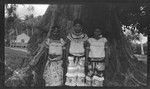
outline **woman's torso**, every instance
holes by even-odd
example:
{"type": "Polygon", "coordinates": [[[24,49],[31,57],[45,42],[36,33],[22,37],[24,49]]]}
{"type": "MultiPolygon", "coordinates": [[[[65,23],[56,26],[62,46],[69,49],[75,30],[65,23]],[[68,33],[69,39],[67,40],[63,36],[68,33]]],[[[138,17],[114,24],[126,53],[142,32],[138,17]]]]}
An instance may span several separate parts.
{"type": "Polygon", "coordinates": [[[89,57],[98,58],[105,57],[105,43],[107,42],[106,38],[101,38],[97,40],[98,39],[93,38],[89,38],[88,40],[90,44],[90,48],[89,57]]]}
{"type": "Polygon", "coordinates": [[[49,54],[52,55],[62,55],[62,48],[65,43],[63,39],[58,40],[54,40],[50,39],[49,42],[49,54]]]}
{"type": "Polygon", "coordinates": [[[88,38],[87,35],[83,34],[80,38],[75,38],[74,35],[70,34],[66,37],[70,40],[70,42],[69,53],[75,56],[83,56],[85,51],[84,47],[84,43],[87,39],[88,38]]]}

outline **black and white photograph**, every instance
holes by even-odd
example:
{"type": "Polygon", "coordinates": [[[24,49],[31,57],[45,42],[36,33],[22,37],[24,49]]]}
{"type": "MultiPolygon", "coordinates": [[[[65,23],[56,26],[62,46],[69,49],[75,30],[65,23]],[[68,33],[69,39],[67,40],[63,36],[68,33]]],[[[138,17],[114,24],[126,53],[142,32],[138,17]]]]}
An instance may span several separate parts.
{"type": "Polygon", "coordinates": [[[148,37],[148,32],[150,28],[150,3],[104,3],[62,3],[40,4],[16,4],[10,3],[4,5],[4,49],[4,77],[4,86],[7,87],[64,87],[132,87],[147,87],[147,65],[148,37]]]}

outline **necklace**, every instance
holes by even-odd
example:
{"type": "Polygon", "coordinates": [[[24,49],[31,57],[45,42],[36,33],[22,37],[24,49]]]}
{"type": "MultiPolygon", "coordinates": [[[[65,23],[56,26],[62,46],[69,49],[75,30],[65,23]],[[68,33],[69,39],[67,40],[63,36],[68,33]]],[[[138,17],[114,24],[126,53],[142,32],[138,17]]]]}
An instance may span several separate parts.
{"type": "Polygon", "coordinates": [[[50,42],[59,43],[60,43],[60,38],[59,40],[57,39],[58,40],[54,39],[50,39],[50,42]]]}
{"type": "Polygon", "coordinates": [[[79,36],[83,34],[82,32],[78,33],[77,33],[73,30],[72,34],[77,35],[75,36],[79,36]]]}
{"type": "Polygon", "coordinates": [[[88,38],[86,34],[82,34],[79,36],[77,36],[73,34],[70,34],[66,37],[69,39],[72,41],[73,41],[77,43],[82,42],[87,40],[88,38]]]}
{"type": "Polygon", "coordinates": [[[100,36],[95,37],[97,36],[93,37],[97,40],[98,40],[103,37],[101,36],[103,35],[98,35],[100,36]]]}

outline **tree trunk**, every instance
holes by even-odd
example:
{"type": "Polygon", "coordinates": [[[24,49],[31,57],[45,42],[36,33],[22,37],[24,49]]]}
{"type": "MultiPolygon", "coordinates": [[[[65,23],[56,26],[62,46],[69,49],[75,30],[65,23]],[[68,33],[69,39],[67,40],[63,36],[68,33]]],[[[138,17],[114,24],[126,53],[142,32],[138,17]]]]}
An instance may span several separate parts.
{"type": "Polygon", "coordinates": [[[139,37],[140,35],[140,42],[141,50],[141,54],[144,55],[143,42],[142,41],[143,35],[140,33],[139,37]]]}
{"type": "Polygon", "coordinates": [[[141,47],[141,54],[144,55],[143,43],[140,43],[141,47]]]}
{"type": "MultiPolygon", "coordinates": [[[[84,30],[89,36],[89,37],[93,35],[91,34],[95,28],[95,27],[100,26],[102,26],[103,33],[106,38],[108,39],[109,45],[109,50],[110,50],[107,61],[108,63],[106,67],[105,74],[105,86],[122,86],[131,86],[146,85],[146,78],[145,74],[146,70],[146,65],[143,64],[137,60],[132,51],[131,47],[123,34],[120,22],[117,16],[116,8],[115,10],[111,5],[109,6],[105,4],[98,5],[100,4],[77,5],[65,4],[62,4],[58,5],[50,5],[48,8],[41,21],[37,28],[43,32],[47,32],[49,31],[51,26],[56,25],[60,25],[62,29],[62,33],[63,37],[66,37],[66,34],[72,30],[69,29],[73,26],[73,21],[77,18],[81,19],[83,22],[84,30]]],[[[33,45],[37,45],[37,41],[33,41],[29,46],[30,49],[35,49],[31,47],[36,47],[33,45]]],[[[31,40],[36,39],[36,40],[41,38],[40,37],[36,38],[35,36],[31,37],[31,40]]]]}

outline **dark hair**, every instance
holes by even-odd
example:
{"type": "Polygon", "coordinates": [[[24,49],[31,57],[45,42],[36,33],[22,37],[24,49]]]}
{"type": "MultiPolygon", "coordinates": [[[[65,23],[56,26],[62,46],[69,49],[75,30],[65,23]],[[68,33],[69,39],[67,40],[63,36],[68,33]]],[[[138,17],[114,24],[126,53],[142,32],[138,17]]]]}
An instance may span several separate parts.
{"type": "Polygon", "coordinates": [[[102,25],[98,25],[100,26],[96,26],[94,29],[94,31],[97,29],[99,29],[103,35],[103,33],[104,29],[102,25]]]}
{"type": "Polygon", "coordinates": [[[57,31],[59,34],[61,32],[60,27],[61,26],[56,25],[55,24],[52,28],[51,32],[49,36],[50,39],[52,36],[53,31],[54,32],[56,28],[58,28],[57,31]]]}
{"type": "Polygon", "coordinates": [[[75,18],[74,23],[73,25],[78,24],[83,25],[82,20],[80,19],[76,19],[75,18]]]}

